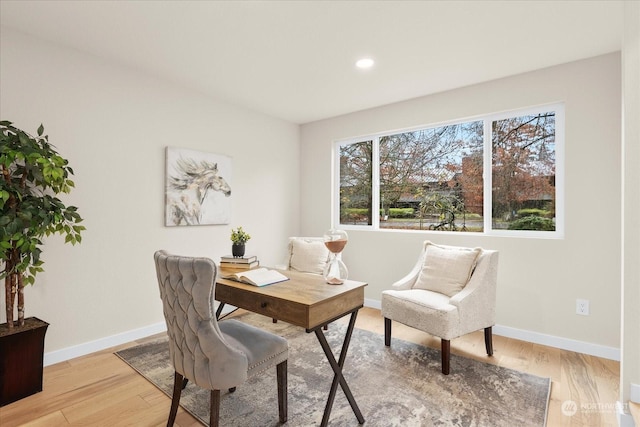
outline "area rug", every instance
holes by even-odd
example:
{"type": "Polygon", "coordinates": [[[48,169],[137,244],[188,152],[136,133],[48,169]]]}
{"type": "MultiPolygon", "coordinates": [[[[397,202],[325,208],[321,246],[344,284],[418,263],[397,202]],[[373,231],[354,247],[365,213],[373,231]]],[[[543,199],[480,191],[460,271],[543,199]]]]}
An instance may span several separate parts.
{"type": "MultiPolygon", "coordinates": [[[[355,328],[344,367],[344,374],[368,426],[392,427],[433,426],[545,426],[551,380],[457,356],[451,354],[451,375],[441,375],[440,354],[438,350],[392,338],[391,347],[384,347],[384,336],[355,328]]],[[[333,376],[331,369],[314,334],[308,334],[301,328],[282,322],[273,324],[271,319],[256,314],[248,313],[236,318],[287,338],[290,346],[288,364],[288,421],[285,425],[291,427],[320,425],[333,376]]],[[[279,426],[275,367],[267,372],[251,379],[231,393],[225,390],[221,393],[220,425],[232,427],[279,426]]],[[[172,392],[173,372],[169,359],[167,337],[114,353],[170,397],[172,392]]],[[[189,383],[182,395],[181,406],[204,424],[209,425],[209,392],[189,383]]],[[[329,426],[359,426],[358,422],[345,396],[339,387],[332,410],[329,426]]],[[[346,325],[333,323],[325,333],[335,353],[341,347],[346,325]]]]}

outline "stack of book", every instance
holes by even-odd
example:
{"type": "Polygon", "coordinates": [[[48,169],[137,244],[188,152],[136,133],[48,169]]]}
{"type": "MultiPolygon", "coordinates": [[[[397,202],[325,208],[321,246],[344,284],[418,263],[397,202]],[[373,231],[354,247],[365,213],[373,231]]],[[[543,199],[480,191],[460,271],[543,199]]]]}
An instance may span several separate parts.
{"type": "Polygon", "coordinates": [[[224,269],[243,270],[247,270],[255,268],[259,266],[259,262],[256,256],[252,256],[250,255],[242,257],[235,257],[231,255],[221,257],[219,266],[224,269]]]}

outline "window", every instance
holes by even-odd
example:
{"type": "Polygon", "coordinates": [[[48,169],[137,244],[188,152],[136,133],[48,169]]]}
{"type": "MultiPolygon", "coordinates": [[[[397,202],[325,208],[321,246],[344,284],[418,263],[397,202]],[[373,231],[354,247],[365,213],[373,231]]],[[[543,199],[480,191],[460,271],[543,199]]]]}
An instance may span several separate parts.
{"type": "Polygon", "coordinates": [[[371,211],[373,191],[372,180],[373,141],[365,141],[340,146],[340,223],[367,224],[372,224],[372,218],[371,211]]]}
{"type": "Polygon", "coordinates": [[[540,109],[516,112],[385,134],[337,143],[336,160],[339,165],[336,192],[339,196],[337,221],[341,226],[380,229],[399,229],[522,235],[529,234],[557,237],[561,235],[561,204],[558,195],[561,174],[558,165],[563,125],[563,106],[557,105],[540,109]]]}

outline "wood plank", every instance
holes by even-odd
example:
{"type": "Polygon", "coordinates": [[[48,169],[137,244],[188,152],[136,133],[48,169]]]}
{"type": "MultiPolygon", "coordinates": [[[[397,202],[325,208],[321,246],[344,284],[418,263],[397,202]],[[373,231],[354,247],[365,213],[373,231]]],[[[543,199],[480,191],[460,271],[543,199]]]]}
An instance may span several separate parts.
{"type": "Polygon", "coordinates": [[[61,411],[56,411],[42,417],[36,419],[30,422],[23,424],[24,427],[54,427],[65,426],[69,425],[68,420],[64,416],[61,411]]]}

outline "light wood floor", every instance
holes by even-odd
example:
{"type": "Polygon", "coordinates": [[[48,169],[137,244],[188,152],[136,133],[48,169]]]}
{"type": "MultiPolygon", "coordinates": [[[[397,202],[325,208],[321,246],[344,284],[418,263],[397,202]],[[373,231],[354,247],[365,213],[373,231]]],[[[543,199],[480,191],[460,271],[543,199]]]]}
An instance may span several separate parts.
{"type": "MultiPolygon", "coordinates": [[[[0,409],[0,423],[1,427],[24,426],[165,426],[171,400],[112,353],[117,350],[144,342],[140,340],[47,367],[44,373],[44,391],[0,409]]],[[[552,377],[552,388],[548,416],[548,426],[616,426],[615,403],[618,398],[619,380],[619,363],[614,361],[511,339],[494,336],[494,357],[486,357],[482,332],[478,332],[451,341],[451,353],[546,377],[552,377]],[[563,401],[574,400],[576,412],[571,416],[563,414],[563,401]]],[[[392,336],[439,349],[439,340],[423,333],[393,322],[392,336]]],[[[357,327],[383,334],[383,320],[378,309],[363,308],[358,316],[357,327]]],[[[200,426],[202,425],[180,408],[176,422],[179,427],[200,426]]]]}

